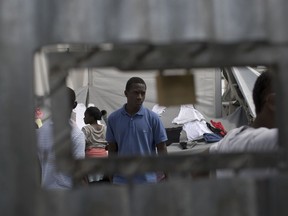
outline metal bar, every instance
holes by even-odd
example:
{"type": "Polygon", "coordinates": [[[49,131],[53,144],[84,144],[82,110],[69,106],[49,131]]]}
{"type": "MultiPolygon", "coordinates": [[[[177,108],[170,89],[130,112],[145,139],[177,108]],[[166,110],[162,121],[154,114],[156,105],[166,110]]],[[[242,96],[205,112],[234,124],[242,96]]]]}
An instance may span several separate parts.
{"type": "MultiPolygon", "coordinates": [[[[69,108],[69,98],[67,98],[66,86],[64,76],[62,77],[64,78],[54,83],[50,78],[51,88],[51,94],[52,114],[54,142],[54,147],[56,160],[58,168],[63,172],[72,172],[74,168],[74,159],[72,155],[71,134],[71,127],[69,121],[71,115],[71,111],[69,108]]],[[[61,71],[57,71],[60,73],[57,75],[60,75],[61,71]]],[[[66,74],[62,70],[62,74],[66,74]]],[[[52,76],[53,77],[56,75],[52,76]]]]}
{"type": "Polygon", "coordinates": [[[287,71],[288,66],[287,62],[287,58],[286,60],[288,54],[287,49],[281,48],[280,47],[278,52],[279,54],[278,59],[279,59],[276,64],[275,72],[276,80],[274,84],[275,84],[275,88],[277,96],[276,99],[276,116],[277,122],[279,129],[279,143],[283,149],[287,154],[286,157],[288,161],[288,127],[286,126],[288,117],[287,108],[288,110],[288,103],[287,78],[288,80],[287,71]]]}
{"type": "MultiPolygon", "coordinates": [[[[163,45],[148,45],[130,44],[114,45],[111,50],[104,50],[99,49],[98,55],[91,56],[91,58],[77,65],[77,67],[110,67],[112,66],[124,71],[135,70],[151,70],[181,68],[212,67],[237,66],[272,64],[276,62],[276,55],[275,50],[277,46],[266,44],[255,44],[251,47],[251,43],[223,45],[203,43],[204,44],[194,43],[188,44],[182,43],[184,44],[170,45],[169,44],[163,45]],[[136,58],[137,54],[137,49],[142,50],[145,46],[149,47],[150,53],[146,53],[141,59],[136,58]],[[127,59],[137,59],[137,63],[131,63],[127,64],[127,59]],[[195,53],[195,49],[199,50],[199,47],[203,47],[199,52],[195,53]]],[[[63,56],[58,55],[57,58],[59,64],[64,61],[70,61],[63,56]]]]}
{"type": "MultiPolygon", "coordinates": [[[[0,21],[1,34],[0,39],[0,106],[0,120],[6,124],[0,131],[0,144],[1,180],[0,215],[20,215],[35,216],[35,205],[38,191],[36,187],[36,150],[33,117],[33,97],[32,72],[33,52],[43,45],[63,42],[93,44],[108,42],[122,44],[113,52],[104,51],[91,62],[87,61],[87,56],[76,58],[74,62],[61,66],[61,62],[57,62],[61,76],[52,77],[52,90],[58,86],[63,89],[64,79],[69,68],[76,67],[114,66],[124,70],[132,70],[207,67],[236,66],[241,65],[274,64],[278,66],[278,98],[278,123],[280,130],[280,143],[284,150],[283,154],[271,156],[260,155],[256,157],[242,155],[230,160],[228,155],[226,163],[236,160],[236,164],[226,165],[220,158],[208,159],[208,155],[186,162],[179,159],[152,158],[132,160],[112,159],[105,161],[108,165],[107,171],[118,171],[130,175],[137,172],[158,169],[172,171],[187,171],[214,167],[210,163],[214,162],[216,167],[239,168],[251,166],[259,167],[266,166],[287,168],[287,129],[286,125],[288,104],[286,82],[288,29],[286,23],[288,16],[287,10],[288,4],[286,0],[212,0],[208,1],[192,0],[135,0],[85,0],[45,1],[27,0],[22,2],[18,0],[1,0],[0,5],[1,14],[0,21]],[[133,59],[134,51],[144,40],[150,46],[155,46],[149,55],[146,53],[139,58],[133,59]],[[126,64],[125,59],[128,55],[132,56],[132,64],[126,64]],[[205,41],[197,47],[188,43],[205,41]],[[270,42],[266,44],[254,43],[262,41],[270,42]],[[175,167],[177,162],[181,164],[180,168],[175,167]],[[135,41],[134,45],[124,44],[135,41]],[[247,46],[249,41],[254,46],[247,46]],[[17,135],[13,132],[17,129],[17,135]]],[[[194,205],[185,212],[183,205],[176,205],[187,215],[219,215],[237,213],[244,215],[255,215],[258,205],[254,190],[254,181],[231,180],[227,182],[218,181],[206,183],[200,182],[183,189],[176,188],[177,183],[173,181],[174,190],[169,194],[194,195],[185,199],[185,203],[194,205]],[[246,194],[241,193],[244,187],[246,194]],[[248,204],[249,208],[242,208],[248,204]]],[[[151,197],[153,205],[166,206],[165,197],[170,187],[161,188],[156,195],[154,189],[160,187],[150,185],[131,189],[133,196],[129,197],[130,205],[125,194],[119,193],[116,198],[125,196],[125,203],[120,202],[116,199],[107,206],[109,212],[102,209],[104,214],[139,215],[151,206],[151,197]],[[122,205],[122,211],[113,211],[114,205],[122,205]],[[144,197],[140,202],[136,197],[144,197]]],[[[51,209],[49,204],[42,200],[40,215],[50,211],[59,214],[81,215],[81,199],[86,193],[77,190],[69,200],[65,202],[70,193],[59,197],[60,203],[50,205],[59,208],[51,209]],[[61,208],[63,203],[66,208],[61,208]]],[[[272,195],[270,206],[264,204],[264,208],[278,215],[287,215],[284,204],[287,197],[287,179],[282,180],[278,186],[278,181],[271,182],[272,187],[264,188],[267,196],[272,195]]],[[[169,209],[150,208],[148,212],[152,215],[177,214],[172,201],[167,199],[169,209]]],[[[76,173],[76,178],[88,171],[99,170],[95,161],[81,161],[79,167],[85,169],[76,173]]],[[[61,90],[53,96],[56,103],[64,98],[61,90]]],[[[63,129],[64,122],[56,125],[56,131],[63,129]]],[[[86,210],[87,215],[93,211],[94,203],[89,203],[90,211],[86,210]]],[[[108,203],[97,200],[97,208],[108,203]]],[[[58,118],[56,113],[53,118],[61,122],[62,116],[58,118]]],[[[54,202],[54,195],[46,199],[54,202]]],[[[68,130],[62,138],[68,139],[68,130]]],[[[53,112],[57,112],[57,107],[53,105],[53,112]]],[[[108,197],[114,195],[112,191],[108,197]]],[[[99,166],[104,166],[104,161],[99,166]]]]}
{"type": "Polygon", "coordinates": [[[77,161],[76,168],[74,175],[75,179],[80,178],[89,173],[97,172],[111,174],[116,173],[120,173],[124,175],[131,176],[135,174],[151,171],[178,172],[176,173],[199,171],[207,171],[221,168],[239,170],[247,168],[262,168],[273,167],[277,169],[287,168],[287,161],[283,160],[282,153],[272,153],[258,154],[254,153],[222,154],[211,155],[205,154],[164,156],[128,157],[121,157],[101,158],[97,159],[91,158],[77,161]]]}
{"type": "Polygon", "coordinates": [[[38,23],[37,34],[41,35],[41,44],[52,44],[65,42],[74,43],[85,43],[94,44],[106,42],[118,43],[129,42],[151,42],[156,44],[169,43],[177,43],[181,41],[189,42],[194,41],[212,41],[216,43],[224,43],[266,41],[276,43],[283,43],[287,42],[288,29],[286,24],[288,3],[284,0],[244,0],[240,1],[236,0],[124,0],[83,0],[80,4],[78,0],[62,1],[50,0],[38,3],[38,23]]]}
{"type": "Polygon", "coordinates": [[[34,0],[28,0],[24,2],[13,0],[2,0],[0,3],[0,32],[1,30],[0,42],[0,120],[2,124],[0,131],[0,167],[1,173],[0,194],[0,215],[18,216],[16,215],[31,216],[35,215],[35,209],[33,206],[37,197],[37,189],[39,185],[37,178],[39,174],[37,171],[37,157],[34,118],[33,78],[33,51],[37,42],[35,35],[35,13],[34,0]]]}
{"type": "Polygon", "coordinates": [[[222,77],[221,73],[221,69],[220,68],[216,68],[218,69],[215,69],[215,101],[215,117],[217,118],[221,118],[222,116],[222,90],[221,77],[222,77]]]}

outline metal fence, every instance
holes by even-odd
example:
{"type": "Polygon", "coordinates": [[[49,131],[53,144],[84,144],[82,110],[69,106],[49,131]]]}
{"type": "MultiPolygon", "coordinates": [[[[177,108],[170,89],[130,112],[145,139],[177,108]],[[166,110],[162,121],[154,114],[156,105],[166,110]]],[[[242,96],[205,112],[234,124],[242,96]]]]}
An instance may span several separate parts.
{"type": "MultiPolygon", "coordinates": [[[[288,189],[286,172],[287,168],[288,129],[285,125],[288,119],[287,62],[288,29],[286,25],[288,2],[284,0],[103,0],[81,0],[46,1],[28,0],[24,1],[10,0],[1,0],[0,5],[0,109],[2,126],[0,130],[0,168],[1,172],[0,185],[0,215],[22,216],[45,215],[170,215],[287,215],[286,201],[288,189]],[[135,158],[80,161],[72,161],[66,151],[70,147],[68,142],[59,154],[60,161],[59,165],[69,163],[76,180],[86,172],[98,169],[107,173],[117,171],[128,175],[149,170],[165,170],[169,172],[185,173],[196,170],[210,170],[223,167],[238,169],[246,167],[278,167],[282,172],[279,176],[260,180],[256,179],[228,179],[224,180],[210,179],[194,181],[188,178],[171,179],[165,183],[153,185],[129,185],[122,187],[109,185],[92,188],[80,188],[67,192],[49,192],[41,190],[37,184],[36,147],[33,106],[34,102],[33,87],[33,55],[47,45],[60,43],[74,44],[81,47],[80,52],[47,53],[51,89],[60,89],[53,93],[52,103],[61,101],[67,73],[71,67],[104,67],[113,66],[123,70],[184,68],[201,67],[220,67],[255,65],[273,65],[276,69],[278,102],[277,106],[281,151],[274,154],[246,154],[210,156],[199,155],[183,157],[135,158]],[[102,43],[109,43],[113,45],[111,50],[103,47],[102,43]]],[[[68,130],[66,134],[58,133],[64,126],[61,116],[56,114],[57,105],[51,105],[56,128],[56,135],[58,142],[68,138],[68,130]]]]}

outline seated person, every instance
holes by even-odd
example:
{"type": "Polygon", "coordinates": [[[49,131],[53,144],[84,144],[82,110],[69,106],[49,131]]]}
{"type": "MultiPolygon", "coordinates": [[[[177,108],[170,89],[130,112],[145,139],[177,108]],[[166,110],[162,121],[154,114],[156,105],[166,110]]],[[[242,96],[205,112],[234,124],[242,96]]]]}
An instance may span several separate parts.
{"type": "MultiPolygon", "coordinates": [[[[256,117],[253,123],[249,126],[242,126],[238,128],[231,130],[222,140],[215,144],[210,147],[210,153],[228,153],[251,152],[269,152],[277,150],[278,146],[278,130],[275,126],[275,112],[276,106],[275,99],[276,95],[273,90],[273,76],[274,76],[271,72],[267,71],[262,73],[257,79],[254,86],[253,93],[253,100],[255,105],[256,113],[256,117]]],[[[262,176],[269,175],[275,172],[271,170],[266,169],[256,170],[246,169],[239,173],[240,176],[262,176]]],[[[232,170],[226,171],[219,170],[217,173],[217,177],[226,177],[232,176],[232,170]]]]}

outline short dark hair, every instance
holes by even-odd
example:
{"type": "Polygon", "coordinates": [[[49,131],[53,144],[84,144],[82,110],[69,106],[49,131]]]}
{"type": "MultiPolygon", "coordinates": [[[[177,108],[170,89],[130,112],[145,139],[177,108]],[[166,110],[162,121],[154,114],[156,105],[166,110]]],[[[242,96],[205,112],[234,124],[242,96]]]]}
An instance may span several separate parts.
{"type": "Polygon", "coordinates": [[[262,109],[265,102],[265,99],[267,95],[273,92],[273,76],[272,72],[268,71],[264,72],[257,78],[257,79],[254,85],[253,92],[253,99],[255,107],[256,114],[260,113],[262,109]]]}
{"type": "Polygon", "coordinates": [[[68,87],[66,87],[67,92],[68,96],[69,104],[72,109],[74,109],[77,105],[76,99],[76,95],[73,89],[72,89],[68,87]]]}
{"type": "Polygon", "coordinates": [[[96,120],[101,120],[103,115],[105,115],[107,112],[104,110],[100,111],[97,107],[88,107],[85,112],[86,113],[87,113],[91,116],[96,120]]]}
{"type": "Polygon", "coordinates": [[[142,78],[138,77],[133,77],[129,79],[126,84],[125,90],[128,91],[131,89],[132,84],[138,84],[138,83],[146,85],[145,86],[146,89],[147,87],[145,82],[142,78]]]}

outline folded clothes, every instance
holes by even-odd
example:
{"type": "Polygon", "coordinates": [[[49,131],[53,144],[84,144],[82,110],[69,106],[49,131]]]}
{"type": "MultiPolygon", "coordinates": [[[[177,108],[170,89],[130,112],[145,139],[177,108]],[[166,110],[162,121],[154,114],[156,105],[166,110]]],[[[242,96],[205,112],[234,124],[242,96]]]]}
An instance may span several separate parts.
{"type": "Polygon", "coordinates": [[[203,137],[205,141],[205,142],[210,143],[216,142],[220,141],[223,137],[217,134],[213,133],[205,133],[204,132],[203,137]]]}
{"type": "Polygon", "coordinates": [[[153,106],[152,111],[156,113],[156,115],[157,113],[160,118],[162,114],[164,111],[165,113],[166,107],[158,105],[159,104],[157,104],[153,106]]]}

